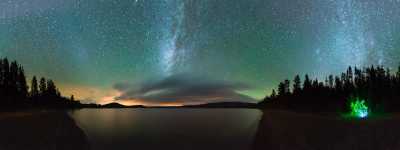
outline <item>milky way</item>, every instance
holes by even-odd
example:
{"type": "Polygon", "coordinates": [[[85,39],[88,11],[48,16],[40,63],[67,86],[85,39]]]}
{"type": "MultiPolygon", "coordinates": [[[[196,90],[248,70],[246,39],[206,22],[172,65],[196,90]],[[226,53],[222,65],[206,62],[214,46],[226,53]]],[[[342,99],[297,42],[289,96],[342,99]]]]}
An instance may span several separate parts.
{"type": "Polygon", "coordinates": [[[0,56],[18,60],[24,66],[29,78],[33,75],[44,76],[54,79],[65,95],[74,94],[85,102],[98,102],[103,103],[124,98],[134,104],[150,102],[171,104],[196,103],[224,100],[258,101],[268,94],[280,81],[298,74],[303,75],[307,73],[314,78],[321,78],[330,73],[337,74],[349,66],[384,65],[395,70],[400,62],[400,1],[395,0],[220,0],[64,0],[14,0],[0,2],[0,56]],[[202,89],[205,95],[196,94],[194,89],[202,89]],[[143,90],[147,87],[158,87],[151,90],[143,90]]]}
{"type": "Polygon", "coordinates": [[[164,21],[165,28],[162,33],[164,37],[160,42],[161,64],[161,69],[167,76],[172,74],[175,66],[179,64],[184,63],[185,55],[185,50],[182,46],[180,41],[182,37],[185,33],[182,29],[184,17],[185,17],[184,7],[185,3],[179,0],[174,1],[166,1],[167,5],[165,11],[168,11],[172,13],[160,14],[161,15],[166,15],[162,17],[167,19],[164,21]]]}

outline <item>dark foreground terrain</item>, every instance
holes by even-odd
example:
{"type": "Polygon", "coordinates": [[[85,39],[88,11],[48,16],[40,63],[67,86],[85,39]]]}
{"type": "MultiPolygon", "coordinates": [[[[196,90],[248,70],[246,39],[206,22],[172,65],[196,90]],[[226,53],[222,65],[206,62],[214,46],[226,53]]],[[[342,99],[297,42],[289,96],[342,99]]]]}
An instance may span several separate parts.
{"type": "Polygon", "coordinates": [[[75,122],[64,112],[20,112],[16,113],[0,113],[0,149],[3,150],[70,150],[84,150],[89,149],[86,137],[83,131],[75,125],[75,122]]]}
{"type": "MultiPolygon", "coordinates": [[[[286,111],[270,110],[264,110],[253,145],[255,150],[265,150],[269,149],[278,150],[378,150],[376,149],[389,150],[400,149],[400,114],[395,114],[365,119],[343,118],[338,116],[330,115],[315,115],[307,113],[298,113],[286,111]]],[[[32,150],[85,150],[90,149],[86,135],[65,112],[37,112],[0,113],[0,150],[23,150],[27,149],[32,150]]]]}
{"type": "Polygon", "coordinates": [[[384,117],[378,117],[371,119],[346,119],[338,117],[307,114],[302,114],[284,111],[264,111],[255,140],[254,149],[259,150],[265,150],[269,149],[280,150],[379,150],[389,150],[400,149],[400,116],[395,115],[384,117]]]}

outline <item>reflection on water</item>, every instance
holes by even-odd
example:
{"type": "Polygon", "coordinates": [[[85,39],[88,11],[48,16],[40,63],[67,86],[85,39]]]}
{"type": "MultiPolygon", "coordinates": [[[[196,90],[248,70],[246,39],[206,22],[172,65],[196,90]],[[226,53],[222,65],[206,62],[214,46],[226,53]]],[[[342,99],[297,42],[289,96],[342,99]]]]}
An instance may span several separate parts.
{"type": "Polygon", "coordinates": [[[262,112],[255,109],[83,109],[70,112],[71,115],[88,136],[92,149],[147,149],[206,149],[234,149],[243,150],[250,149],[255,135],[262,112]]]}

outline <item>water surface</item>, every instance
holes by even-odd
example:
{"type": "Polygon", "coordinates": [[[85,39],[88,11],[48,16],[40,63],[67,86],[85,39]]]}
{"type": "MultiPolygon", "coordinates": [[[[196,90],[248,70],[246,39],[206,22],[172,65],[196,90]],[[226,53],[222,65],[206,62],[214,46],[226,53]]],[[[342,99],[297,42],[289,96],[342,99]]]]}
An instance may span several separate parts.
{"type": "Polygon", "coordinates": [[[245,150],[251,148],[262,112],[255,109],[82,109],[70,112],[70,114],[75,120],[78,125],[84,130],[88,137],[92,148],[97,150],[102,149],[143,149],[149,150],[150,149],[197,149],[202,150],[206,149],[211,150],[216,149],[245,150]]]}

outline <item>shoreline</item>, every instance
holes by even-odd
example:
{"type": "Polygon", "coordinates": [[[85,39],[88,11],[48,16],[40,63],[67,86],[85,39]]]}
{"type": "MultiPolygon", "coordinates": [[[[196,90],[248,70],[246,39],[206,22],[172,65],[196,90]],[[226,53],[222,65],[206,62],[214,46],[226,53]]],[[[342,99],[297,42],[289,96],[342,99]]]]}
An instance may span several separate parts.
{"type": "Polygon", "coordinates": [[[83,130],[78,127],[73,119],[64,111],[23,111],[19,112],[8,113],[6,112],[0,113],[0,132],[3,134],[0,137],[0,149],[5,150],[18,150],[22,149],[41,150],[51,150],[55,149],[60,150],[68,150],[72,149],[77,150],[87,150],[91,148],[88,142],[87,137],[83,131],[83,130]]]}
{"type": "MultiPolygon", "coordinates": [[[[272,110],[261,110],[263,113],[259,122],[257,130],[253,140],[253,150],[274,149],[288,150],[297,149],[319,149],[348,150],[389,149],[400,149],[400,129],[396,129],[400,124],[400,113],[393,113],[389,116],[366,119],[353,119],[343,118],[339,116],[325,115],[284,110],[272,110]]],[[[44,150],[68,150],[72,149],[77,150],[90,150],[90,145],[88,139],[83,130],[78,126],[73,118],[65,111],[50,111],[28,110],[29,111],[5,112],[0,113],[0,132],[3,134],[0,137],[0,149],[5,150],[17,150],[21,149],[44,150]]],[[[196,108],[199,109],[208,109],[206,108],[196,108]]],[[[104,108],[108,110],[113,108],[104,108]]]]}

